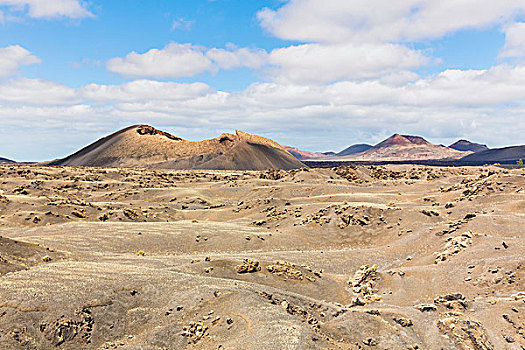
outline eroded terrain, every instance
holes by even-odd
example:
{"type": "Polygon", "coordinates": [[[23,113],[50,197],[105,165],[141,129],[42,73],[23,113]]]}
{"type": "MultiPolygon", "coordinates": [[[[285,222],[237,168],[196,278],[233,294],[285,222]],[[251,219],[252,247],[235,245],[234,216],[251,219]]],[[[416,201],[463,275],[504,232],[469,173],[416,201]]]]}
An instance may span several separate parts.
{"type": "Polygon", "coordinates": [[[525,349],[525,170],[507,170],[494,167],[464,168],[440,168],[405,166],[370,167],[251,172],[197,171],[47,167],[5,165],[0,167],[0,349],[445,349],[525,349]]]}

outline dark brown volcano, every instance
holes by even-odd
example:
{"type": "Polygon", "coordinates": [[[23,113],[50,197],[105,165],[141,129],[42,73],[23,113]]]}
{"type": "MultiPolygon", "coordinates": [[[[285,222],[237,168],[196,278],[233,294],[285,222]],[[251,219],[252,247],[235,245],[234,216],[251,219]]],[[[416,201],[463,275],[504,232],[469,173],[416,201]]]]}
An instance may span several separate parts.
{"type": "Polygon", "coordinates": [[[468,151],[474,152],[474,153],[487,150],[489,149],[486,145],[477,143],[474,143],[467,140],[459,140],[451,145],[449,147],[456,150],[465,152],[468,151]]]}
{"type": "Polygon", "coordinates": [[[200,141],[188,141],[156,129],[148,125],[136,125],[124,129],[105,137],[69,156],[63,159],[53,161],[48,165],[73,166],[135,167],[150,167],[168,169],[206,169],[239,170],[288,169],[300,168],[305,166],[279,145],[273,141],[259,136],[238,131],[234,134],[223,134],[217,138],[200,141]]]}

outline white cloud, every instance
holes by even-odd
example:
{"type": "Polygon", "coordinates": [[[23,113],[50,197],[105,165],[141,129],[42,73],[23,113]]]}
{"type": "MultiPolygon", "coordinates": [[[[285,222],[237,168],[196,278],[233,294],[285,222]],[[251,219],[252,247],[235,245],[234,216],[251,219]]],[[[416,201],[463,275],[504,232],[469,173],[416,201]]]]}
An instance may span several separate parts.
{"type": "MultiPolygon", "coordinates": [[[[463,29],[499,25],[505,32],[507,41],[499,57],[525,57],[525,23],[510,24],[525,7],[525,0],[405,0],[289,0],[279,10],[260,10],[258,17],[263,27],[278,37],[303,42],[269,51],[256,48],[228,45],[224,48],[207,48],[189,44],[171,43],[161,48],[114,58],[104,63],[110,71],[129,77],[140,78],[120,85],[89,84],[76,89],[47,80],[20,78],[0,81],[0,119],[10,135],[0,140],[0,150],[19,149],[20,142],[31,143],[31,149],[41,150],[39,157],[51,158],[72,152],[99,136],[130,124],[150,123],[190,139],[212,137],[237,128],[274,138],[278,141],[314,150],[338,150],[354,142],[375,142],[395,132],[419,134],[443,144],[461,137],[495,146],[525,142],[525,88],[525,64],[501,64],[485,70],[447,70],[431,76],[420,76],[413,71],[436,61],[423,52],[412,49],[406,42],[438,37],[463,29]],[[253,84],[243,91],[233,92],[216,91],[205,83],[161,82],[145,78],[179,78],[239,68],[259,70],[267,74],[268,81],[253,84]],[[35,138],[24,127],[39,124],[45,131],[35,138]],[[59,141],[51,149],[49,139],[58,139],[68,129],[67,148],[59,141]]],[[[65,17],[78,18],[91,16],[82,1],[0,0],[1,9],[7,8],[6,16],[19,11],[36,18],[65,17]]],[[[41,61],[19,45],[0,48],[0,77],[8,77],[18,72],[20,67],[41,61]]],[[[174,28],[183,29],[192,25],[184,19],[174,21],[174,28]]],[[[85,59],[81,64],[99,64],[85,59]]]]}
{"type": "MultiPolygon", "coordinates": [[[[191,114],[212,118],[205,110],[222,110],[228,111],[249,109],[254,111],[272,113],[279,110],[297,110],[314,106],[323,108],[328,107],[361,106],[383,108],[387,106],[399,108],[428,108],[446,110],[450,108],[472,110],[479,108],[506,108],[511,105],[521,105],[525,98],[525,91],[522,87],[522,83],[525,79],[525,66],[502,64],[487,70],[447,70],[433,76],[423,78],[410,75],[406,78],[399,79],[370,79],[362,81],[342,81],[325,85],[311,84],[298,84],[273,82],[253,84],[243,91],[230,93],[212,90],[206,83],[179,83],[148,80],[136,80],[120,85],[89,84],[76,90],[50,81],[23,78],[8,81],[0,86],[0,100],[23,104],[33,103],[38,104],[50,103],[67,105],[92,103],[97,105],[112,104],[119,106],[131,106],[141,111],[155,110],[170,113],[182,110],[191,111],[191,114]]],[[[250,119],[249,114],[242,118],[250,119]]]]}
{"type": "Polygon", "coordinates": [[[371,78],[414,69],[431,61],[419,51],[411,50],[404,46],[391,44],[341,44],[337,45],[317,44],[305,44],[272,50],[270,57],[270,63],[280,68],[273,72],[277,80],[299,83],[319,83],[330,82],[339,80],[371,78]]]}
{"type": "Polygon", "coordinates": [[[171,78],[191,77],[204,72],[216,73],[220,69],[233,69],[242,67],[246,67],[254,69],[260,68],[266,61],[267,53],[261,49],[238,48],[230,44],[228,49],[220,49],[216,48],[208,49],[202,47],[189,44],[170,43],[161,49],[152,49],[142,54],[133,52],[122,58],[113,58],[107,62],[107,68],[111,71],[127,76],[136,77],[171,78]]]}
{"type": "Polygon", "coordinates": [[[247,67],[253,69],[258,69],[265,65],[268,55],[266,51],[261,49],[239,48],[229,44],[228,50],[224,49],[212,48],[206,52],[206,56],[215,62],[221,69],[233,69],[241,67],[247,67]]]}
{"type": "Polygon", "coordinates": [[[80,93],[85,99],[97,102],[107,102],[138,101],[165,100],[169,101],[184,100],[194,98],[205,95],[210,92],[210,88],[207,84],[199,83],[184,84],[169,82],[161,82],[149,80],[136,80],[131,82],[120,85],[108,85],[90,84],[80,89],[80,93]]]}
{"type": "Polygon", "coordinates": [[[120,85],[111,85],[91,84],[75,89],[47,80],[21,78],[8,80],[0,84],[0,102],[8,103],[12,105],[29,105],[34,106],[45,105],[68,106],[90,104],[101,106],[124,102],[141,103],[152,101],[187,101],[206,95],[213,92],[207,84],[201,83],[193,83],[185,84],[169,82],[161,82],[149,80],[136,80],[120,85]]]}
{"type": "Polygon", "coordinates": [[[503,108],[508,104],[519,104],[525,100],[525,91],[522,87],[522,82],[525,78],[525,66],[518,66],[500,65],[487,70],[447,70],[431,77],[423,78],[404,84],[391,84],[378,80],[360,82],[342,82],[330,85],[327,89],[332,97],[332,103],[339,104],[343,103],[365,105],[381,105],[430,108],[439,108],[443,110],[450,108],[455,108],[473,110],[477,108],[496,107],[503,108]]]}
{"type": "Polygon", "coordinates": [[[114,58],[108,61],[107,67],[110,71],[127,76],[138,77],[173,78],[190,77],[206,71],[212,71],[214,68],[210,59],[205,56],[203,48],[189,44],[170,43],[162,49],[152,49],[143,54],[132,52],[123,58],[114,58]]]}
{"type": "Polygon", "coordinates": [[[171,28],[172,31],[178,29],[186,30],[186,31],[190,30],[195,22],[191,20],[187,20],[183,18],[178,18],[174,20],[173,20],[171,28]]]}
{"type": "MultiPolygon", "coordinates": [[[[120,85],[90,84],[75,90],[49,81],[30,79],[13,79],[0,84],[0,118],[4,127],[11,128],[21,141],[30,136],[16,128],[26,125],[38,124],[49,130],[72,130],[80,135],[79,140],[67,149],[74,151],[93,138],[92,130],[97,130],[97,137],[116,129],[136,123],[149,123],[178,133],[182,137],[193,139],[216,136],[222,132],[241,129],[274,138],[281,142],[316,150],[338,150],[354,142],[375,142],[395,132],[419,134],[435,142],[447,143],[459,138],[468,138],[494,146],[525,143],[525,118],[525,89],[521,88],[525,77],[525,66],[502,64],[487,70],[448,70],[436,75],[423,78],[403,73],[391,79],[373,78],[361,81],[342,81],[323,85],[271,82],[254,84],[242,91],[230,93],[212,90],[208,85],[200,83],[184,84],[146,80],[138,80],[120,85]]],[[[63,155],[65,151],[59,148],[47,158],[63,155]]],[[[42,150],[47,147],[42,139],[42,150]]]]}
{"type": "MultiPolygon", "coordinates": [[[[349,80],[379,79],[402,82],[414,78],[413,69],[439,61],[401,43],[406,40],[417,40],[440,37],[448,33],[467,28],[481,28],[498,24],[503,25],[525,10],[525,0],[445,0],[441,1],[421,0],[392,1],[386,0],[358,0],[290,0],[277,10],[263,9],[258,14],[261,25],[279,38],[304,41],[306,43],[275,49],[269,53],[264,50],[255,48],[240,48],[230,45],[225,48],[205,48],[187,44],[172,43],[161,49],[154,49],[142,54],[133,52],[122,58],[115,58],[107,62],[108,69],[124,76],[154,78],[173,78],[190,77],[205,72],[215,73],[220,69],[235,69],[244,67],[263,71],[269,78],[282,83],[326,83],[349,80]]],[[[505,56],[518,50],[521,32],[508,28],[508,50],[503,51],[505,56]]]]}
{"type": "Polygon", "coordinates": [[[45,105],[68,104],[72,104],[79,103],[80,101],[75,90],[66,86],[45,80],[21,78],[6,81],[0,85],[0,101],[8,102],[26,105],[45,105]]]}
{"type": "Polygon", "coordinates": [[[311,42],[385,42],[410,41],[429,38],[436,38],[461,29],[482,28],[496,24],[504,23],[518,14],[523,14],[525,10],[524,0],[415,0],[394,1],[388,0],[291,0],[277,10],[263,9],[256,15],[264,28],[278,37],[284,39],[311,42]]]}
{"type": "Polygon", "coordinates": [[[507,57],[521,57],[525,56],[525,23],[515,23],[505,28],[505,45],[502,51],[499,56],[502,58],[507,57]]]}
{"type": "Polygon", "coordinates": [[[29,51],[22,47],[17,45],[14,45],[1,48],[0,46],[0,78],[16,74],[21,66],[35,64],[37,64],[41,62],[39,58],[35,56],[31,55],[29,51]]]}
{"type": "Polygon", "coordinates": [[[90,17],[94,15],[88,11],[83,1],[77,0],[0,0],[0,6],[7,6],[10,11],[18,11],[27,12],[28,17],[37,18],[47,18],[64,17],[76,19],[90,17]]]}
{"type": "Polygon", "coordinates": [[[413,50],[401,45],[386,44],[306,44],[275,49],[269,54],[264,49],[250,48],[239,48],[231,44],[225,49],[214,48],[208,49],[188,44],[171,43],[162,49],[153,49],[143,54],[133,52],[122,58],[113,58],[106,64],[109,70],[126,76],[139,77],[170,78],[190,77],[204,72],[216,73],[220,69],[230,70],[244,67],[255,70],[264,70],[276,81],[291,83],[322,83],[348,79],[359,79],[404,74],[433,60],[419,51],[413,50]]]}

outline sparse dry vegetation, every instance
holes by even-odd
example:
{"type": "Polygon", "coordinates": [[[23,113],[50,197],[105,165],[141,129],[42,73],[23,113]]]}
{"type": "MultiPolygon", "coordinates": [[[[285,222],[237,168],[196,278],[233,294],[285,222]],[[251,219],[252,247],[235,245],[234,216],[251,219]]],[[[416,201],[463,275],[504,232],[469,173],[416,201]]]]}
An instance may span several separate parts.
{"type": "MultiPolygon", "coordinates": [[[[241,349],[522,349],[525,345],[523,332],[524,310],[525,190],[523,170],[492,167],[438,168],[419,166],[364,166],[312,169],[248,171],[169,171],[150,169],[88,168],[0,165],[2,184],[0,195],[0,349],[241,349]]],[[[143,130],[145,138],[155,131],[143,130]]]]}

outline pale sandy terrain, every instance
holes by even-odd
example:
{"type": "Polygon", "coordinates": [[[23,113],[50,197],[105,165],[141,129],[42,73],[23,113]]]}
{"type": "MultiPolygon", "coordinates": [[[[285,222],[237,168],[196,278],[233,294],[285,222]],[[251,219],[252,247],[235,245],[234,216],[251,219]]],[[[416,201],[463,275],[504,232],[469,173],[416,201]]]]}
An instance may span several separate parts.
{"type": "Polygon", "coordinates": [[[0,349],[525,349],[525,170],[507,170],[494,167],[472,168],[440,168],[401,166],[253,172],[201,171],[175,171],[2,165],[0,169],[0,349]]]}

